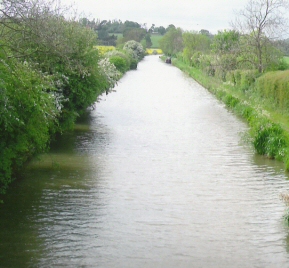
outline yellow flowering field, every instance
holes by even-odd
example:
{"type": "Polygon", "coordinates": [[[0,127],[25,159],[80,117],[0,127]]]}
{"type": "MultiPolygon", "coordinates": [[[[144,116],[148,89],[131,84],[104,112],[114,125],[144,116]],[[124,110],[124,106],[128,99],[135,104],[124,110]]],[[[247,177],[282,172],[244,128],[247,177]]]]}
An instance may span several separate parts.
{"type": "Polygon", "coordinates": [[[163,54],[162,50],[160,49],[154,49],[152,48],[148,49],[147,47],[146,52],[146,53],[150,55],[157,54],[163,54]]]}
{"type": "Polygon", "coordinates": [[[115,50],[115,47],[113,46],[95,46],[95,48],[97,48],[101,54],[103,54],[109,51],[115,50]]]}

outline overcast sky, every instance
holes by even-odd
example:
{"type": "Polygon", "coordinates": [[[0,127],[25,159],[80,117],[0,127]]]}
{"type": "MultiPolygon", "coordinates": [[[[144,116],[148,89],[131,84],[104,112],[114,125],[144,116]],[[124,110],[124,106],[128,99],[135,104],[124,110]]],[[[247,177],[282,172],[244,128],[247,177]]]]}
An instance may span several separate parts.
{"type": "Polygon", "coordinates": [[[176,27],[180,27],[184,30],[197,30],[204,29],[208,30],[212,33],[217,33],[218,30],[230,29],[229,23],[234,17],[234,12],[243,8],[247,1],[245,0],[61,0],[62,5],[72,3],[79,13],[83,12],[89,19],[111,20],[115,19],[123,21],[128,20],[142,24],[146,23],[149,28],[153,24],[166,27],[170,24],[174,24],[176,27]]]}

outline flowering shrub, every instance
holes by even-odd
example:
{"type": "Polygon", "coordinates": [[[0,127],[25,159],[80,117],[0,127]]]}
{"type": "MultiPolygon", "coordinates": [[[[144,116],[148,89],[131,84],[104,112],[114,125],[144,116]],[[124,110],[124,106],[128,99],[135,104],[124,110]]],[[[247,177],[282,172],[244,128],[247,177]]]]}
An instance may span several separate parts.
{"type": "Polygon", "coordinates": [[[125,43],[123,49],[129,53],[133,58],[135,60],[140,61],[145,55],[145,51],[143,47],[140,43],[133,40],[132,40],[125,43]]]}
{"type": "Polygon", "coordinates": [[[45,151],[48,147],[51,133],[55,131],[57,123],[57,118],[60,112],[56,104],[54,94],[55,90],[51,77],[33,69],[31,65],[26,62],[20,63],[13,59],[6,61],[0,54],[0,126],[1,130],[0,137],[0,194],[4,193],[8,185],[12,180],[13,173],[19,171],[25,162],[31,158],[34,154],[45,151]]]}
{"type": "Polygon", "coordinates": [[[121,76],[121,74],[114,65],[114,64],[111,63],[108,58],[103,58],[98,63],[103,76],[106,78],[107,83],[106,90],[112,89],[117,83],[117,82],[121,76]]]}
{"type": "Polygon", "coordinates": [[[131,59],[128,54],[125,53],[118,50],[113,50],[113,51],[106,52],[104,56],[107,58],[109,58],[110,62],[114,64],[117,69],[118,70],[123,73],[124,73],[130,69],[131,63],[131,59]]]}

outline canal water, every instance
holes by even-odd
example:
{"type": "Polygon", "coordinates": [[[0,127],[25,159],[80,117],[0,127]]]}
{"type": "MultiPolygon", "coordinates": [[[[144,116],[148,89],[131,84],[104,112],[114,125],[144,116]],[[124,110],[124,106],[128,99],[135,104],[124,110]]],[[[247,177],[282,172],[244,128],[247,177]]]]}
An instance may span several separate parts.
{"type": "Polygon", "coordinates": [[[81,118],[74,131],[57,139],[49,153],[36,159],[23,174],[21,179],[14,183],[5,197],[5,203],[0,206],[0,267],[207,267],[289,267],[289,232],[282,219],[286,208],[280,198],[280,193],[289,192],[289,182],[281,164],[256,156],[250,146],[243,141],[247,129],[247,125],[229,111],[205,89],[175,67],[165,64],[156,56],[148,56],[139,65],[137,70],[128,72],[120,81],[114,92],[100,97],[93,110],[81,118]]]}

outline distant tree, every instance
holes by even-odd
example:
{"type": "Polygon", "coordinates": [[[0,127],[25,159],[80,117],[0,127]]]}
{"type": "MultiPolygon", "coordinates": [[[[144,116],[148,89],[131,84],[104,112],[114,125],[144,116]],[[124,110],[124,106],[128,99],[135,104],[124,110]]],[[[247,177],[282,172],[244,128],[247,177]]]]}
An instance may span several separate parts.
{"type": "Polygon", "coordinates": [[[238,65],[238,61],[240,61],[240,33],[234,30],[228,30],[230,31],[224,30],[226,31],[218,31],[218,34],[215,35],[211,47],[216,56],[215,59],[215,69],[218,69],[221,76],[224,79],[227,72],[236,69],[242,65],[238,65]]]}
{"type": "Polygon", "coordinates": [[[98,37],[98,39],[102,40],[106,40],[109,36],[109,35],[108,31],[104,28],[102,28],[97,31],[98,37]]]}
{"type": "Polygon", "coordinates": [[[128,41],[133,40],[137,42],[141,42],[141,41],[146,35],[146,30],[141,28],[128,28],[124,31],[123,35],[124,39],[124,42],[128,41]]]}
{"type": "Polygon", "coordinates": [[[123,47],[123,50],[129,55],[131,59],[130,64],[130,69],[136,69],[137,67],[138,62],[144,57],[145,53],[145,51],[143,47],[140,43],[133,40],[126,42],[123,47]]]}
{"type": "Polygon", "coordinates": [[[130,21],[129,22],[128,20],[124,22],[124,26],[127,28],[141,28],[141,25],[140,24],[136,22],[130,21]]]}
{"type": "Polygon", "coordinates": [[[199,32],[200,34],[210,37],[211,35],[209,31],[205,29],[201,29],[199,32]]]}
{"type": "Polygon", "coordinates": [[[203,52],[201,53],[208,52],[210,49],[211,39],[206,35],[201,34],[197,32],[186,32],[182,34],[184,35],[183,36],[184,49],[183,54],[185,59],[189,62],[190,62],[192,56],[197,52],[203,52]]]}
{"type": "Polygon", "coordinates": [[[218,31],[218,34],[214,36],[213,42],[212,45],[213,52],[219,55],[221,54],[230,53],[234,53],[238,51],[239,49],[239,47],[240,33],[234,30],[226,30],[222,31],[218,31]]]}
{"type": "Polygon", "coordinates": [[[177,28],[171,27],[167,33],[163,36],[159,43],[161,48],[165,54],[173,56],[174,55],[175,55],[183,50],[183,45],[182,30],[179,28],[177,28]]]}
{"type": "Polygon", "coordinates": [[[155,24],[152,24],[153,25],[149,28],[148,32],[150,33],[153,33],[155,29],[155,24]]]}
{"type": "Polygon", "coordinates": [[[146,48],[150,48],[152,46],[151,35],[148,33],[147,33],[144,39],[145,39],[146,47],[146,48]]]}
{"type": "Polygon", "coordinates": [[[85,27],[89,25],[89,20],[86,18],[81,18],[80,20],[79,18],[79,23],[83,26],[85,27]]]}
{"type": "Polygon", "coordinates": [[[268,61],[270,54],[275,51],[274,46],[274,41],[281,38],[287,28],[287,24],[288,20],[286,14],[289,5],[287,0],[249,0],[245,7],[239,13],[237,18],[232,24],[235,30],[242,34],[243,47],[243,59],[250,63],[261,73],[272,63],[268,61]]]}
{"type": "Polygon", "coordinates": [[[157,28],[157,32],[162,35],[164,35],[166,33],[166,29],[162,26],[161,26],[157,28]]]}
{"type": "Polygon", "coordinates": [[[176,29],[176,27],[172,24],[171,24],[166,28],[166,32],[167,32],[171,29],[176,29]]]}

